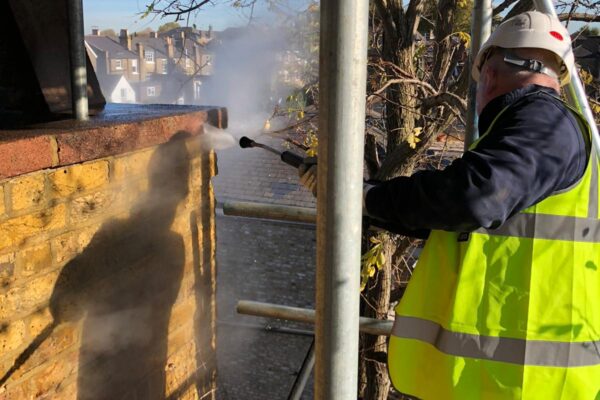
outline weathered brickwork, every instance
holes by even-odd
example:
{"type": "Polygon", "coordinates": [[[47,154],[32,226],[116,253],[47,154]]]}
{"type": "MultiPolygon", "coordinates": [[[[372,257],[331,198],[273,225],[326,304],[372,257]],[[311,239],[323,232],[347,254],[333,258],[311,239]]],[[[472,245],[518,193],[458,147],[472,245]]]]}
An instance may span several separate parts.
{"type": "Polygon", "coordinates": [[[215,224],[214,219],[215,205],[210,180],[216,172],[214,154],[202,153],[194,138],[176,134],[169,142],[149,148],[63,167],[38,171],[0,181],[0,379],[18,360],[19,366],[0,388],[0,400],[26,399],[214,399],[216,389],[215,224]]]}

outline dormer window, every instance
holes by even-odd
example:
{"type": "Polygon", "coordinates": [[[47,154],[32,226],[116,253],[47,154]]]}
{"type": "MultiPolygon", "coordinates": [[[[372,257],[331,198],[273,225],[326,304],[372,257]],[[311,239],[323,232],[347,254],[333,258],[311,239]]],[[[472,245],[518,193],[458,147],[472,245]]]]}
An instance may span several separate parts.
{"type": "Polygon", "coordinates": [[[120,59],[116,59],[115,62],[115,69],[118,70],[122,70],[123,68],[122,60],[120,59]]]}
{"type": "Polygon", "coordinates": [[[145,61],[150,63],[154,63],[154,51],[152,50],[146,50],[145,53],[145,61]]]}

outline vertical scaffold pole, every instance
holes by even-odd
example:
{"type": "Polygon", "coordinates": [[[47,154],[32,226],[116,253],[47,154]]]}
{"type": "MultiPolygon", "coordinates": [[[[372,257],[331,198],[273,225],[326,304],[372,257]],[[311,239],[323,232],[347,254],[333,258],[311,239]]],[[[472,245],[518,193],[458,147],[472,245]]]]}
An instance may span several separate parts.
{"type": "Polygon", "coordinates": [[[88,110],[87,83],[86,58],[84,43],[83,9],[82,0],[67,0],[67,9],[69,32],[69,47],[71,74],[71,86],[72,106],[75,118],[80,121],[89,120],[88,110]]]}
{"type": "Polygon", "coordinates": [[[321,2],[319,71],[320,87],[319,147],[317,213],[316,341],[315,400],[355,400],[357,395],[358,376],[359,308],[363,167],[368,25],[368,2],[355,0],[326,0],[321,2]]]}
{"type": "MultiPolygon", "coordinates": [[[[564,88],[568,103],[580,111],[586,119],[591,127],[592,133],[592,140],[598,155],[600,156],[600,138],[597,126],[594,120],[593,114],[588,102],[585,91],[575,67],[572,70],[571,79],[570,83],[564,88]]],[[[534,0],[535,7],[538,11],[556,16],[557,14],[552,0],[534,0]]]]}
{"type": "Polygon", "coordinates": [[[469,100],[467,114],[467,123],[464,146],[465,152],[477,138],[478,134],[477,130],[476,95],[476,84],[471,75],[471,70],[472,64],[479,50],[483,44],[491,34],[492,10],[492,0],[475,0],[472,17],[471,38],[471,54],[468,65],[469,79],[469,100]]]}

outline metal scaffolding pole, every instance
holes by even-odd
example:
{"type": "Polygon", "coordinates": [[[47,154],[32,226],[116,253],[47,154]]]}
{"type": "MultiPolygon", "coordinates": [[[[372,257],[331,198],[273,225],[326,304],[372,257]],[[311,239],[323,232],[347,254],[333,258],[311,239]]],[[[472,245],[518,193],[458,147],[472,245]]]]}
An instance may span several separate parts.
{"type": "MultiPolygon", "coordinates": [[[[568,103],[580,111],[586,119],[591,127],[592,133],[592,140],[597,153],[600,157],[600,138],[597,125],[595,123],[592,111],[589,105],[585,91],[575,67],[572,71],[570,83],[565,87],[565,91],[568,103]]],[[[557,16],[554,4],[551,0],[534,0],[535,7],[538,11],[555,16],[557,16]]]]}
{"type": "MultiPolygon", "coordinates": [[[[236,311],[241,314],[272,318],[311,324],[315,324],[315,311],[311,309],[300,308],[268,303],[259,302],[247,300],[240,300],[237,304],[236,311]]],[[[368,334],[380,336],[390,336],[393,325],[393,321],[385,320],[381,320],[365,317],[360,317],[357,322],[359,331],[368,334]]]]}
{"type": "Polygon", "coordinates": [[[87,83],[86,58],[84,40],[83,7],[82,0],[67,0],[68,13],[69,39],[70,65],[71,69],[71,85],[72,107],[76,119],[80,121],[89,120],[88,110],[87,83]]]}
{"type": "Polygon", "coordinates": [[[257,218],[262,218],[285,221],[291,222],[312,223],[316,223],[316,210],[312,208],[288,206],[284,206],[269,204],[264,204],[248,202],[225,202],[223,205],[223,214],[231,216],[237,216],[257,218]]]}
{"type": "Polygon", "coordinates": [[[473,11],[471,34],[472,38],[471,53],[468,66],[469,78],[469,100],[467,114],[467,123],[464,146],[465,152],[478,137],[477,127],[476,98],[476,84],[471,75],[471,67],[474,60],[482,45],[491,34],[492,12],[492,0],[475,0],[473,11]]]}
{"type": "Polygon", "coordinates": [[[320,64],[319,68],[320,88],[319,145],[317,216],[316,344],[315,399],[324,400],[356,399],[358,380],[359,302],[362,202],[364,130],[366,85],[368,23],[368,2],[352,0],[326,0],[321,3],[320,36],[320,64]]]}

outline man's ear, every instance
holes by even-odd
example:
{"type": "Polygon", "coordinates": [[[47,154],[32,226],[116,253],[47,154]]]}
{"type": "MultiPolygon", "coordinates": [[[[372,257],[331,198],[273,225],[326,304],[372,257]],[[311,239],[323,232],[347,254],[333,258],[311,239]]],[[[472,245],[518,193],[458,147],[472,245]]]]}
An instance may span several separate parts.
{"type": "Polygon", "coordinates": [[[490,95],[496,91],[498,82],[498,75],[499,71],[493,65],[485,65],[481,72],[481,78],[485,84],[484,86],[486,95],[490,95]]]}

